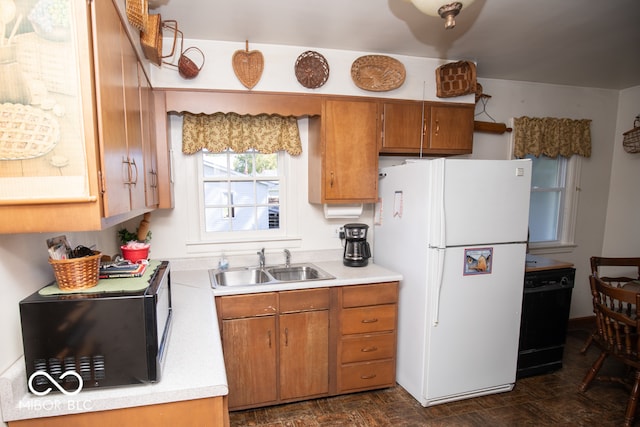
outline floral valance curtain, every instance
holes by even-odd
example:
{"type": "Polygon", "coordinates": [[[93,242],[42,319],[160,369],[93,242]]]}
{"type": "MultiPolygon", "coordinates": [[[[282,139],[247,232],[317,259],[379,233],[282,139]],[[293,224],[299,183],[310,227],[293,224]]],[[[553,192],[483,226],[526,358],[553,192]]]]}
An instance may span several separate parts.
{"type": "Polygon", "coordinates": [[[241,115],[234,113],[196,114],[184,112],[183,117],[183,153],[192,154],[204,149],[213,152],[221,152],[230,149],[237,153],[245,152],[251,149],[267,154],[279,151],[285,151],[294,156],[300,155],[302,151],[298,127],[296,118],[265,114],[255,115],[241,115]]]}
{"type": "Polygon", "coordinates": [[[591,120],[586,119],[576,120],[561,118],[540,118],[520,117],[514,119],[514,153],[515,157],[521,158],[528,154],[532,154],[537,157],[541,154],[555,159],[558,155],[568,158],[575,154],[590,158],[591,152],[591,141],[590,126],[591,120]]]}

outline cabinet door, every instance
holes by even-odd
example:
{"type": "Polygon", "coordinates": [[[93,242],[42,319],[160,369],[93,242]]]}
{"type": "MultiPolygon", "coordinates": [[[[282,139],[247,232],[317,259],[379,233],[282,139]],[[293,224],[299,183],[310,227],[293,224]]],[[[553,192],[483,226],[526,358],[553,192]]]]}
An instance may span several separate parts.
{"type": "Polygon", "coordinates": [[[145,204],[144,173],[144,161],[142,139],[140,85],[138,73],[138,61],[134,50],[123,29],[121,33],[123,73],[123,87],[125,99],[125,119],[127,148],[126,153],[129,164],[127,177],[129,184],[130,210],[144,208],[145,204]]]}
{"type": "Polygon", "coordinates": [[[375,202],[377,198],[378,166],[378,105],[376,101],[358,100],[336,100],[330,99],[325,102],[324,115],[322,119],[324,123],[324,167],[323,174],[324,202],[345,203],[375,202]]]}
{"type": "Polygon", "coordinates": [[[224,358],[229,389],[229,398],[228,403],[230,408],[238,408],[277,401],[276,378],[276,325],[275,316],[266,316],[240,319],[226,320],[222,321],[222,334],[224,358]]]}
{"type": "Polygon", "coordinates": [[[422,132],[423,102],[413,101],[394,102],[386,101],[382,104],[383,112],[383,122],[382,145],[380,150],[380,154],[419,154],[422,148],[422,144],[427,142],[422,140],[422,132]]]}
{"type": "Polygon", "coordinates": [[[123,80],[122,39],[127,37],[122,31],[119,16],[111,1],[95,1],[92,9],[93,15],[92,20],[95,28],[93,41],[94,45],[95,70],[97,87],[96,96],[99,107],[97,111],[101,163],[104,209],[104,216],[106,217],[130,211],[129,186],[125,183],[128,179],[127,146],[127,137],[125,123],[123,80]]]}
{"type": "Polygon", "coordinates": [[[154,101],[150,85],[142,69],[140,64],[138,64],[138,72],[140,92],[142,142],[144,157],[144,177],[140,176],[140,180],[144,180],[145,200],[146,207],[153,208],[158,206],[159,200],[157,169],[156,145],[154,135],[153,117],[154,109],[154,101]]]}
{"type": "Polygon", "coordinates": [[[441,154],[463,154],[472,152],[473,136],[474,106],[461,104],[451,105],[438,104],[430,106],[429,111],[429,118],[425,118],[425,122],[429,122],[429,138],[428,151],[441,154]]]}
{"type": "Polygon", "coordinates": [[[329,382],[328,365],[329,316],[328,310],[324,310],[280,315],[280,399],[285,400],[328,393],[329,382]]]}

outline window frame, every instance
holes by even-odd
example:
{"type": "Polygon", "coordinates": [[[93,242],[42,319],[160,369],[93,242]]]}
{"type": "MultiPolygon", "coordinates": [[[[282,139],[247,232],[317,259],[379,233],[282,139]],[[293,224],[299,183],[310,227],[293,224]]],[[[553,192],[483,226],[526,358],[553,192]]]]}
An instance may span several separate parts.
{"type": "MultiPolygon", "coordinates": [[[[204,196],[202,190],[203,165],[202,152],[185,156],[185,170],[187,208],[185,221],[187,225],[186,253],[195,255],[216,252],[229,254],[250,252],[255,250],[257,244],[268,249],[280,249],[301,247],[302,241],[300,234],[300,222],[298,212],[300,204],[304,202],[306,180],[295,179],[306,172],[307,155],[293,157],[281,151],[278,155],[280,183],[280,233],[275,233],[273,229],[267,230],[219,233],[215,236],[210,233],[204,232],[204,196]]],[[[298,124],[303,147],[307,147],[308,135],[308,119],[299,117],[298,124]]],[[[172,138],[181,143],[181,134],[182,124],[181,119],[178,115],[171,124],[172,138]]]]}
{"type": "Polygon", "coordinates": [[[577,210],[580,188],[579,186],[582,162],[581,156],[575,155],[569,158],[563,158],[565,163],[562,169],[564,169],[564,188],[561,203],[558,223],[559,231],[558,240],[539,242],[529,242],[530,253],[554,253],[569,252],[576,246],[575,241],[575,229],[577,217],[577,210]]]}

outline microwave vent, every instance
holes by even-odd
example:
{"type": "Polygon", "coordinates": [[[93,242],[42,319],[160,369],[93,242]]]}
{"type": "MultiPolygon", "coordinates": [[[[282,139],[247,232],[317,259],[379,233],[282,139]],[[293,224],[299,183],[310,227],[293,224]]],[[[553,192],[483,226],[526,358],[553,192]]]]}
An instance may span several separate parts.
{"type": "MultiPolygon", "coordinates": [[[[70,383],[77,383],[77,379],[74,376],[68,375],[61,382],[59,379],[62,374],[67,371],[75,371],[79,373],[84,382],[95,380],[96,381],[105,379],[105,359],[103,355],[96,355],[94,356],[82,356],[77,359],[72,356],[67,356],[62,360],[57,358],[41,359],[37,359],[33,361],[34,372],[39,371],[45,371],[60,384],[63,382],[67,384],[70,383]]],[[[39,387],[45,387],[49,385],[45,376],[35,376],[34,381],[34,386],[39,387]]]]}
{"type": "Polygon", "coordinates": [[[78,368],[79,368],[78,372],[82,378],[84,382],[91,380],[92,375],[91,372],[91,360],[89,356],[81,356],[79,362],[78,368]]]}
{"type": "Polygon", "coordinates": [[[98,355],[93,357],[94,367],[94,376],[95,380],[101,380],[105,378],[105,367],[104,356],[98,355]]]}

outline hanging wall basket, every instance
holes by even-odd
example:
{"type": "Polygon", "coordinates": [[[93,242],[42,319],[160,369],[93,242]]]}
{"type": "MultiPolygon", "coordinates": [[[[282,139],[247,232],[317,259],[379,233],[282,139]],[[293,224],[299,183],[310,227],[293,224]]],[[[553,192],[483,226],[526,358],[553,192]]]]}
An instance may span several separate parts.
{"type": "Polygon", "coordinates": [[[628,131],[623,134],[623,146],[625,151],[629,153],[640,153],[640,116],[636,116],[634,123],[634,128],[628,131]]]}
{"type": "Polygon", "coordinates": [[[233,70],[237,77],[243,85],[249,89],[251,89],[260,81],[264,67],[264,58],[261,52],[257,50],[253,50],[249,51],[249,45],[247,40],[245,43],[245,50],[238,50],[233,54],[232,61],[233,70]]]}

